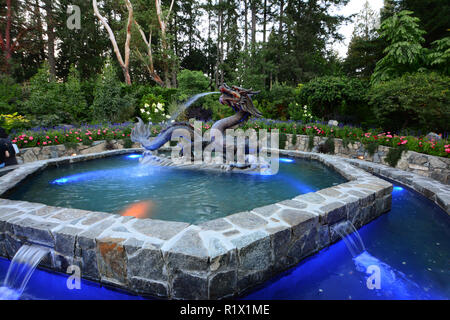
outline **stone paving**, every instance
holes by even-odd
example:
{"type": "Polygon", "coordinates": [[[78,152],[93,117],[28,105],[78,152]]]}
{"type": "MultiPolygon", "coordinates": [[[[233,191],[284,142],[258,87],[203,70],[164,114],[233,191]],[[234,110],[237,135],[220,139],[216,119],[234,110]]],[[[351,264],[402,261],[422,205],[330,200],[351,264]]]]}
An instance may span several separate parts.
{"type": "MultiPolygon", "coordinates": [[[[42,263],[44,267],[65,273],[69,265],[80,265],[82,277],[106,284],[120,287],[135,293],[173,299],[219,299],[233,297],[244,293],[282,271],[294,266],[303,259],[339,240],[338,235],[333,232],[333,228],[349,221],[359,228],[391,209],[392,184],[376,177],[336,157],[302,152],[289,151],[283,153],[290,156],[313,159],[333,168],[347,179],[346,183],[267,206],[235,214],[198,225],[148,219],[143,220],[105,213],[54,207],[29,202],[0,199],[0,255],[11,259],[24,243],[33,243],[52,248],[51,252],[42,263]]],[[[24,165],[0,178],[0,196],[28,176],[49,166],[139,151],[134,149],[114,151],[34,162],[24,165]]]]}

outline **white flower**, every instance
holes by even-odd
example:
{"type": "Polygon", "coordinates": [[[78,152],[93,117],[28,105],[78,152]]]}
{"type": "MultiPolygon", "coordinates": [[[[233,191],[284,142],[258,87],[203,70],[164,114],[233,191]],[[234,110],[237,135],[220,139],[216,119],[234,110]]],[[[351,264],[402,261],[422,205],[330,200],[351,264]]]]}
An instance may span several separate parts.
{"type": "Polygon", "coordinates": [[[148,108],[150,106],[148,105],[150,104],[146,103],[145,102],[144,107],[148,108]]]}
{"type": "Polygon", "coordinates": [[[166,115],[166,118],[169,119],[171,118],[170,115],[166,115]]]}
{"type": "Polygon", "coordinates": [[[154,112],[157,113],[159,112],[159,110],[155,108],[154,112]]]}
{"type": "Polygon", "coordinates": [[[160,103],[158,103],[156,107],[161,111],[163,111],[163,105],[160,103]]]}
{"type": "Polygon", "coordinates": [[[145,109],[140,109],[141,113],[144,113],[145,111],[145,109]]]}

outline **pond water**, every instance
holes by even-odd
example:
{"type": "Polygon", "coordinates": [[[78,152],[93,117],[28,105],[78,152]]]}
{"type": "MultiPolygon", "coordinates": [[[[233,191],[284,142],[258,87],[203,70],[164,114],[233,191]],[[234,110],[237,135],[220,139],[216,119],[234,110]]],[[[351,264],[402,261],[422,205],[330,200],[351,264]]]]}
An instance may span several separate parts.
{"type": "Polygon", "coordinates": [[[215,172],[140,165],[138,156],[126,155],[49,168],[28,179],[8,196],[13,200],[23,200],[55,206],[121,214],[134,210],[135,211],[143,210],[146,217],[157,219],[193,223],[199,223],[292,198],[300,194],[312,192],[346,182],[344,178],[334,171],[318,162],[299,159],[285,159],[281,162],[278,174],[270,176],[215,172]]]}

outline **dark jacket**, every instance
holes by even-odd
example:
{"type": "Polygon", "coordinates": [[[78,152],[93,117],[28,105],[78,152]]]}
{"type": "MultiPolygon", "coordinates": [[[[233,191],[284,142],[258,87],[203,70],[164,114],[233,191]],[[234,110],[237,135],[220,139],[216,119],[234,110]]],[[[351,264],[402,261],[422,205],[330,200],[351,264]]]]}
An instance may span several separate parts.
{"type": "Polygon", "coordinates": [[[17,160],[15,156],[16,154],[13,146],[12,143],[9,138],[0,138],[0,163],[6,162],[4,163],[7,165],[15,165],[17,164],[17,160]],[[7,150],[9,153],[9,157],[6,157],[5,153],[6,153],[7,150]],[[2,155],[4,158],[3,162],[2,160],[2,155]]]}
{"type": "Polygon", "coordinates": [[[5,144],[1,143],[0,144],[0,165],[4,163],[5,163],[6,157],[5,152],[6,154],[7,148],[7,146],[5,144]]]}

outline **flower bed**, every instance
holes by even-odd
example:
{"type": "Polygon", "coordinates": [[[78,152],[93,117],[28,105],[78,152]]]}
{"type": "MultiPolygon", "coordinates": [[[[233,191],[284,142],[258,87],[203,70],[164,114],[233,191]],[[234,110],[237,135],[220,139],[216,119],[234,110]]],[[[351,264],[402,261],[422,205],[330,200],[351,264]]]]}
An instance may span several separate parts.
{"type": "Polygon", "coordinates": [[[251,128],[256,130],[263,129],[271,130],[274,129],[279,129],[281,134],[297,134],[313,136],[330,137],[342,139],[345,144],[356,142],[360,142],[366,146],[372,145],[375,147],[379,145],[395,148],[401,147],[406,151],[413,151],[430,155],[444,157],[450,157],[450,142],[447,138],[439,141],[433,140],[428,140],[423,136],[418,137],[405,134],[405,135],[373,129],[365,131],[362,128],[349,126],[340,126],[336,127],[318,123],[312,124],[304,124],[297,122],[284,122],[269,120],[257,120],[246,123],[245,129],[251,128]]]}
{"type": "MultiPolygon", "coordinates": [[[[343,126],[335,127],[324,124],[303,124],[299,122],[283,122],[263,119],[251,121],[245,124],[244,129],[252,128],[256,130],[265,129],[269,131],[273,129],[279,129],[281,134],[297,134],[313,136],[340,138],[347,144],[359,141],[366,146],[372,145],[374,147],[381,145],[389,147],[401,147],[406,151],[408,150],[431,155],[443,157],[450,157],[450,142],[447,138],[439,141],[432,140],[428,141],[422,136],[418,137],[387,132],[383,132],[379,130],[373,129],[365,131],[359,127],[343,126]]],[[[82,143],[88,145],[95,141],[102,140],[114,140],[129,139],[133,123],[127,123],[119,124],[95,125],[88,125],[77,128],[58,127],[52,128],[40,128],[28,131],[14,136],[13,140],[20,148],[39,147],[71,143],[82,143]]],[[[162,125],[154,125],[151,130],[153,136],[158,135],[162,128],[162,125]]],[[[211,128],[211,123],[204,123],[203,130],[207,130],[211,128]]]]}

